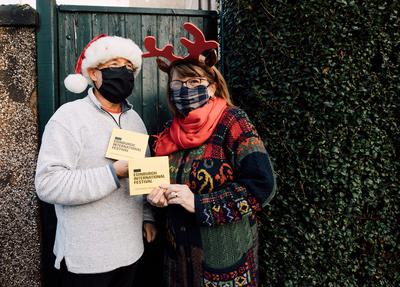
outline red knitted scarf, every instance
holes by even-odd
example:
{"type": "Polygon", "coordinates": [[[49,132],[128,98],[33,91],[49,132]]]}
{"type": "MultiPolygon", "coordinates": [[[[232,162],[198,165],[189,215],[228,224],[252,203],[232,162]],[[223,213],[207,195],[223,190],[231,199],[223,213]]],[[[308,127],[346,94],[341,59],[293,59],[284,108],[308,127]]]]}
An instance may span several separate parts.
{"type": "Polygon", "coordinates": [[[168,155],[178,150],[197,147],[204,143],[213,133],[227,105],[225,99],[217,97],[213,97],[207,104],[200,108],[193,110],[185,118],[178,117],[174,117],[172,125],[157,136],[154,149],[157,156],[168,155]]]}

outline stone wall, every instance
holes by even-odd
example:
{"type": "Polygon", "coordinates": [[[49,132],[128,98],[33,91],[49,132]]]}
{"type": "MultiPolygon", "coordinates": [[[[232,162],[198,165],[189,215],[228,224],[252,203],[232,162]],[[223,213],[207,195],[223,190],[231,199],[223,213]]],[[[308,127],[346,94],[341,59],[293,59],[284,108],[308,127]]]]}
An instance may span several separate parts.
{"type": "Polygon", "coordinates": [[[39,204],[34,192],[34,177],[38,146],[38,129],[36,83],[36,45],[35,36],[36,12],[28,6],[4,5],[0,7],[0,286],[11,287],[31,287],[40,286],[40,241],[39,218],[39,204]]]}

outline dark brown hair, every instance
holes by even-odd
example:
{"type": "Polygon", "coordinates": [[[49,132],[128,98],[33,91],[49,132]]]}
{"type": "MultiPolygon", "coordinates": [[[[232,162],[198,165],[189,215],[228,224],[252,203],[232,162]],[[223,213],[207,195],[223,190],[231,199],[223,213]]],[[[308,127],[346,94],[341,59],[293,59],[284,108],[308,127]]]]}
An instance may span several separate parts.
{"type": "MultiPolygon", "coordinates": [[[[223,76],[215,66],[210,67],[205,64],[201,62],[190,60],[179,60],[172,63],[169,68],[168,83],[170,83],[173,75],[174,71],[181,77],[203,77],[207,79],[210,84],[216,84],[216,90],[214,96],[224,98],[229,106],[233,106],[232,100],[225,80],[223,76]]],[[[175,107],[170,101],[169,95],[170,89],[168,84],[168,103],[174,114],[177,112],[175,107]]]]}

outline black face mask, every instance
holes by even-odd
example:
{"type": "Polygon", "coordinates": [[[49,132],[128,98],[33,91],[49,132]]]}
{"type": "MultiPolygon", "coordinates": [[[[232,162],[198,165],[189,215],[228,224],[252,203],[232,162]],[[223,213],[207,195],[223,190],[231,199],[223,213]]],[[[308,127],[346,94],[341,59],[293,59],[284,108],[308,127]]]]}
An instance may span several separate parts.
{"type": "Polygon", "coordinates": [[[115,67],[101,69],[100,71],[102,74],[102,84],[98,90],[105,99],[113,103],[121,103],[125,99],[131,94],[134,87],[134,71],[129,70],[124,66],[123,67],[113,68],[115,67]]]}

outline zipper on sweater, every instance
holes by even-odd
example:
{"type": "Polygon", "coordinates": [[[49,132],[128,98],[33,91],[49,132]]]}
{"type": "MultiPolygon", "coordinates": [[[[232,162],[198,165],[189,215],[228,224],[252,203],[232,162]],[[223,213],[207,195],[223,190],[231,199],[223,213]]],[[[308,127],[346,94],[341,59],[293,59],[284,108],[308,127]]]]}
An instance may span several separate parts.
{"type": "MultiPolygon", "coordinates": [[[[180,224],[183,224],[180,228],[181,235],[183,239],[183,247],[185,254],[185,263],[189,271],[187,275],[182,275],[187,277],[186,278],[186,279],[190,286],[192,286],[194,278],[193,273],[194,271],[192,266],[191,268],[192,260],[193,259],[191,259],[193,255],[191,251],[191,241],[190,241],[188,232],[187,228],[189,223],[184,219],[182,223],[180,224]]],[[[185,166],[188,162],[190,151],[191,150],[184,150],[180,164],[178,170],[176,177],[176,183],[180,184],[184,184],[184,170],[185,166]]]]}
{"type": "MultiPolygon", "coordinates": [[[[187,224],[185,219],[181,224],[183,224],[180,228],[181,235],[183,239],[183,247],[185,254],[185,263],[187,267],[190,271],[182,276],[186,276],[186,280],[188,281],[190,286],[193,284],[193,268],[189,267],[191,266],[191,259],[192,255],[191,253],[190,242],[186,227],[184,226],[187,224]]],[[[184,172],[183,174],[184,169],[189,157],[190,150],[184,150],[176,178],[176,183],[179,184],[184,184],[184,172]]]]}
{"type": "Polygon", "coordinates": [[[116,120],[109,112],[102,108],[101,109],[109,115],[117,125],[120,129],[122,129],[121,124],[121,117],[123,113],[124,113],[126,112],[121,112],[118,119],[118,123],[116,120]]]}
{"type": "Polygon", "coordinates": [[[177,183],[179,184],[183,184],[183,175],[184,167],[187,161],[188,156],[190,152],[190,150],[185,150],[182,157],[182,160],[178,169],[176,180],[177,183]]]}

